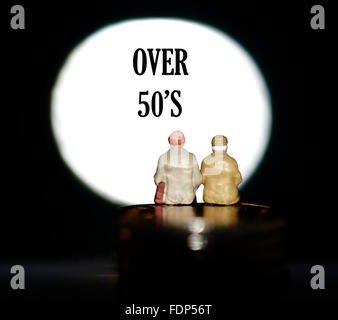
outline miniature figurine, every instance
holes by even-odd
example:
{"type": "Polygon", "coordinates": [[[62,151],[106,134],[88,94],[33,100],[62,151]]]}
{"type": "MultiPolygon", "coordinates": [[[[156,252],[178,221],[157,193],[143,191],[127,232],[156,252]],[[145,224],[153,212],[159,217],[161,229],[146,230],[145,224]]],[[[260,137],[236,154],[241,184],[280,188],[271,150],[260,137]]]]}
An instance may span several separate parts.
{"type": "Polygon", "coordinates": [[[154,200],[156,204],[191,204],[195,198],[195,193],[202,181],[202,178],[196,158],[194,154],[189,152],[183,148],[185,142],[185,138],[183,133],[179,131],[174,131],[168,138],[170,149],[165,153],[161,155],[158,161],[157,170],[154,179],[157,189],[154,200]]]}
{"type": "Polygon", "coordinates": [[[227,154],[228,142],[227,138],[221,135],[217,135],[212,140],[212,145],[213,153],[206,157],[202,162],[201,168],[202,178],[202,182],[204,186],[203,198],[204,202],[212,204],[230,205],[239,202],[240,198],[238,190],[238,186],[242,181],[242,177],[237,164],[236,160],[231,157],[227,154]]]}

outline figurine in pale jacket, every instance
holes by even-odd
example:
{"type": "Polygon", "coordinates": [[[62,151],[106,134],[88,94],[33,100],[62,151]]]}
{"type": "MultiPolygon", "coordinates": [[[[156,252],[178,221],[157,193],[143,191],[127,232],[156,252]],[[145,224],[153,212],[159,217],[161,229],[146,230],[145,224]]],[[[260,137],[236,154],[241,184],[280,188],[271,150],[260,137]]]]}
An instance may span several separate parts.
{"type": "Polygon", "coordinates": [[[183,146],[185,143],[185,139],[184,134],[180,131],[174,131],[168,138],[170,149],[165,153],[161,155],[158,161],[157,169],[154,178],[157,189],[154,200],[156,204],[190,204],[194,201],[196,192],[202,181],[202,177],[200,172],[198,163],[194,154],[187,151],[183,146]]]}
{"type": "Polygon", "coordinates": [[[211,204],[226,205],[231,205],[239,202],[240,198],[238,186],[242,181],[242,177],[235,159],[230,156],[227,152],[228,146],[228,141],[226,137],[222,135],[218,135],[212,138],[212,148],[213,152],[202,161],[201,170],[203,179],[202,183],[204,184],[203,198],[204,202],[211,204]]]}

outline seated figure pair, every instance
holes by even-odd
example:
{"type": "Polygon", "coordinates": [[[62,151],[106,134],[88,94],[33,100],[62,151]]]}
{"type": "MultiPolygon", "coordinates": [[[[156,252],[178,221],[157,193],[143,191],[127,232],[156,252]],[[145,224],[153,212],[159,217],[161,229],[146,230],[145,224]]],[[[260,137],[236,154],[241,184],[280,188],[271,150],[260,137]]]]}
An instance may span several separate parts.
{"type": "Polygon", "coordinates": [[[203,160],[200,169],[194,154],[189,152],[183,148],[185,141],[184,133],[175,130],[169,137],[170,149],[159,158],[156,172],[154,178],[157,188],[155,196],[155,204],[190,204],[196,201],[195,193],[200,185],[204,184],[203,201],[210,204],[231,205],[239,202],[240,198],[238,190],[238,186],[242,181],[242,177],[237,164],[236,160],[231,157],[227,154],[227,148],[228,142],[226,136],[218,135],[212,138],[212,148],[213,152],[203,160]]]}

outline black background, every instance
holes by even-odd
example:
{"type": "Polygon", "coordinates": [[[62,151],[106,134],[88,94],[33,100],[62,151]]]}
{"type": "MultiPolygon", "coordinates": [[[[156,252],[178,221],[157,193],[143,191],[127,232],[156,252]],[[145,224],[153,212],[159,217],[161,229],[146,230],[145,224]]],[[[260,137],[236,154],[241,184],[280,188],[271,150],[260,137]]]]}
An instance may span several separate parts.
{"type": "Polygon", "coordinates": [[[264,74],[272,96],[273,118],[272,136],[266,156],[258,171],[242,191],[242,201],[273,205],[287,220],[287,241],[289,256],[296,259],[308,259],[317,264],[337,257],[335,246],[337,242],[335,208],[329,193],[332,171],[327,162],[329,155],[325,143],[325,124],[323,116],[332,107],[331,74],[334,67],[333,52],[335,13],[330,2],[324,1],[304,1],[262,2],[224,1],[222,5],[204,1],[203,4],[182,2],[149,3],[139,2],[135,4],[112,1],[78,2],[61,3],[56,1],[39,3],[24,1],[10,2],[2,5],[1,28],[5,33],[2,49],[5,53],[2,90],[5,97],[1,103],[3,111],[2,157],[4,161],[2,182],[3,190],[2,216],[10,221],[5,226],[5,238],[1,243],[1,256],[16,263],[29,258],[90,257],[110,252],[113,246],[114,216],[117,207],[100,198],[84,187],[73,175],[61,159],[53,139],[49,119],[50,93],[63,62],[74,46],[95,30],[110,23],[138,17],[181,17],[209,24],[223,30],[243,45],[255,59],[264,74]],[[15,4],[22,4],[26,12],[26,30],[12,30],[10,26],[10,7],[15,4]],[[313,4],[322,4],[325,8],[326,30],[312,30],[310,26],[310,9],[313,4]]]}

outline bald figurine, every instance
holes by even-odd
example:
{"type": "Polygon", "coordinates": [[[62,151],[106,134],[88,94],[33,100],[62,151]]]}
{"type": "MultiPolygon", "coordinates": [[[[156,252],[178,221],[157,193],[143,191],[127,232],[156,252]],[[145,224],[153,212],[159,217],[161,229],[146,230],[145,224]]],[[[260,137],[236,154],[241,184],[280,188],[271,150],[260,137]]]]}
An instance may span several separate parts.
{"type": "Polygon", "coordinates": [[[184,134],[180,131],[174,131],[168,138],[170,149],[165,153],[161,155],[158,161],[157,169],[154,178],[157,189],[154,202],[157,204],[191,204],[195,198],[195,193],[202,181],[202,177],[199,168],[198,163],[194,154],[189,152],[183,148],[185,141],[184,134]]]}
{"type": "Polygon", "coordinates": [[[242,181],[242,177],[237,164],[236,160],[231,157],[227,154],[228,142],[227,138],[221,135],[217,135],[212,140],[212,148],[213,152],[202,161],[201,169],[202,179],[204,186],[203,198],[204,202],[212,204],[229,205],[239,202],[240,198],[238,186],[242,181]]]}

